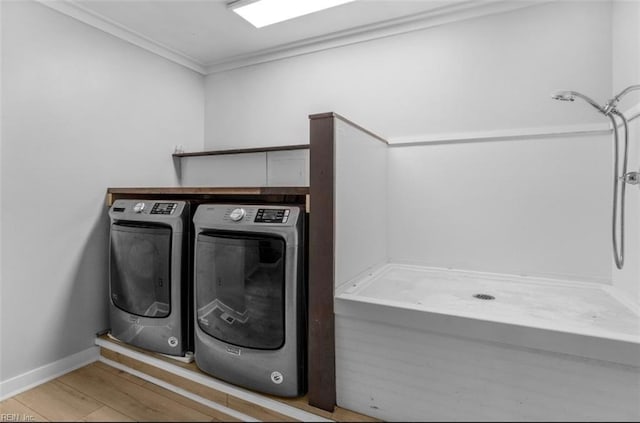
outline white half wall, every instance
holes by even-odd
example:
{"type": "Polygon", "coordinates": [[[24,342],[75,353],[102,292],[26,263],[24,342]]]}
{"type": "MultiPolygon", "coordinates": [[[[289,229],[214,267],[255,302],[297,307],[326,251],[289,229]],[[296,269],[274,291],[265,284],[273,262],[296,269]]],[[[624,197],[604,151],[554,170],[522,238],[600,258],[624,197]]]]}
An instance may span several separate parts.
{"type": "Polygon", "coordinates": [[[233,148],[306,143],[308,139],[307,115],[335,111],[387,139],[427,134],[471,132],[595,123],[604,121],[587,106],[550,101],[550,92],[560,88],[579,90],[599,99],[606,99],[611,93],[611,6],[609,2],[597,1],[584,2],[558,1],[496,15],[483,17],[269,63],[213,74],[206,77],[206,93],[205,148],[210,149],[233,148]]]}
{"type": "Polygon", "coordinates": [[[203,79],[201,75],[31,1],[2,2],[2,161],[1,165],[2,251],[0,322],[2,335],[1,344],[0,381],[10,380],[91,347],[97,331],[107,328],[108,246],[108,221],[105,203],[106,188],[112,186],[175,186],[177,182],[171,155],[177,143],[190,150],[201,150],[203,145],[204,111],[203,79]]]}
{"type": "Polygon", "coordinates": [[[389,194],[387,189],[388,173],[387,144],[348,122],[336,117],[335,122],[334,176],[335,184],[335,226],[334,230],[335,254],[335,284],[336,288],[366,270],[387,260],[388,239],[386,230],[387,222],[387,207],[389,194]]]}

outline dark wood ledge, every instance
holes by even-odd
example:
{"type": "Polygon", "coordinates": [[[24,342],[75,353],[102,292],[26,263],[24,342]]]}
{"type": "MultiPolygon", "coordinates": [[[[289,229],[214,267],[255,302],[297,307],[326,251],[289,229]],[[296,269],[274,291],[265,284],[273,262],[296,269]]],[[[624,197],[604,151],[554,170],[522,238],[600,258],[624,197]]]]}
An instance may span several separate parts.
{"type": "Polygon", "coordinates": [[[248,148],[238,149],[216,150],[196,152],[174,153],[172,157],[196,157],[201,156],[224,155],[236,154],[253,153],[265,152],[282,151],[294,150],[309,149],[309,144],[303,144],[299,145],[280,146],[268,147],[248,148]]]}
{"type": "Polygon", "coordinates": [[[200,201],[214,200],[219,201],[241,201],[251,203],[267,202],[272,203],[289,203],[306,204],[309,191],[309,187],[120,187],[120,188],[107,188],[107,205],[111,206],[115,199],[178,199],[200,201]]]}
{"type": "Polygon", "coordinates": [[[309,193],[309,187],[124,187],[120,188],[108,188],[107,193],[116,194],[163,194],[197,195],[206,194],[215,195],[219,194],[226,195],[241,195],[245,194],[250,195],[305,195],[309,193]]]}

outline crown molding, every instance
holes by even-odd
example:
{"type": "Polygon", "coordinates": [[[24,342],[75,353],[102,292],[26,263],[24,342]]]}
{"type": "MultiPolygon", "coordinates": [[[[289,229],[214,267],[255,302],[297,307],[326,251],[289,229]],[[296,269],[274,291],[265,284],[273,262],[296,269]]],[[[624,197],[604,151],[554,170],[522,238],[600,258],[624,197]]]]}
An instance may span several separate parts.
{"type": "Polygon", "coordinates": [[[89,10],[77,3],[71,0],[35,0],[39,3],[56,11],[118,38],[192,70],[204,75],[206,73],[204,65],[195,59],[167,46],[153,40],[105,17],[89,10]]]}
{"type": "Polygon", "coordinates": [[[255,53],[238,56],[222,61],[206,64],[205,69],[207,74],[213,74],[245,67],[289,58],[392,36],[421,30],[489,15],[498,14],[547,3],[554,0],[470,0],[438,8],[422,13],[338,32],[319,37],[315,37],[255,53]]]}
{"type": "Polygon", "coordinates": [[[547,3],[554,0],[468,0],[441,7],[422,13],[347,30],[308,39],[245,55],[236,56],[226,60],[210,63],[203,63],[196,59],[134,31],[125,26],[92,11],[72,0],[35,0],[41,4],[54,10],[178,64],[204,75],[212,74],[312,53],[421,30],[489,15],[498,14],[547,3]]]}

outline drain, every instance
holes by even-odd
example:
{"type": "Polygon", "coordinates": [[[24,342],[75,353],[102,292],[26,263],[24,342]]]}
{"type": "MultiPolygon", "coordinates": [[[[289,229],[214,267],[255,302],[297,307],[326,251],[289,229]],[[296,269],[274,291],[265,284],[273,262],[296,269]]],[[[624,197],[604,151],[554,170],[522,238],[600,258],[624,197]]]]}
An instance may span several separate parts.
{"type": "Polygon", "coordinates": [[[494,300],[495,298],[494,296],[486,294],[476,294],[472,296],[477,299],[486,300],[494,300]]]}

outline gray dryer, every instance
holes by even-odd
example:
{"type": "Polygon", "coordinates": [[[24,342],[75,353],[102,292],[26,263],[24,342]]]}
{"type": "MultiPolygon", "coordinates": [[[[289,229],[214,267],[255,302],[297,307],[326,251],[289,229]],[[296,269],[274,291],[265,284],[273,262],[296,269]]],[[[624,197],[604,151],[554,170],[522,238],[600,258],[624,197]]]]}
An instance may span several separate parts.
{"type": "Polygon", "coordinates": [[[306,321],[304,263],[304,213],[296,206],[204,204],[199,206],[194,216],[195,247],[194,251],[195,335],[194,353],[197,366],[204,371],[229,382],[266,393],[291,397],[301,395],[306,389],[306,321]]]}

